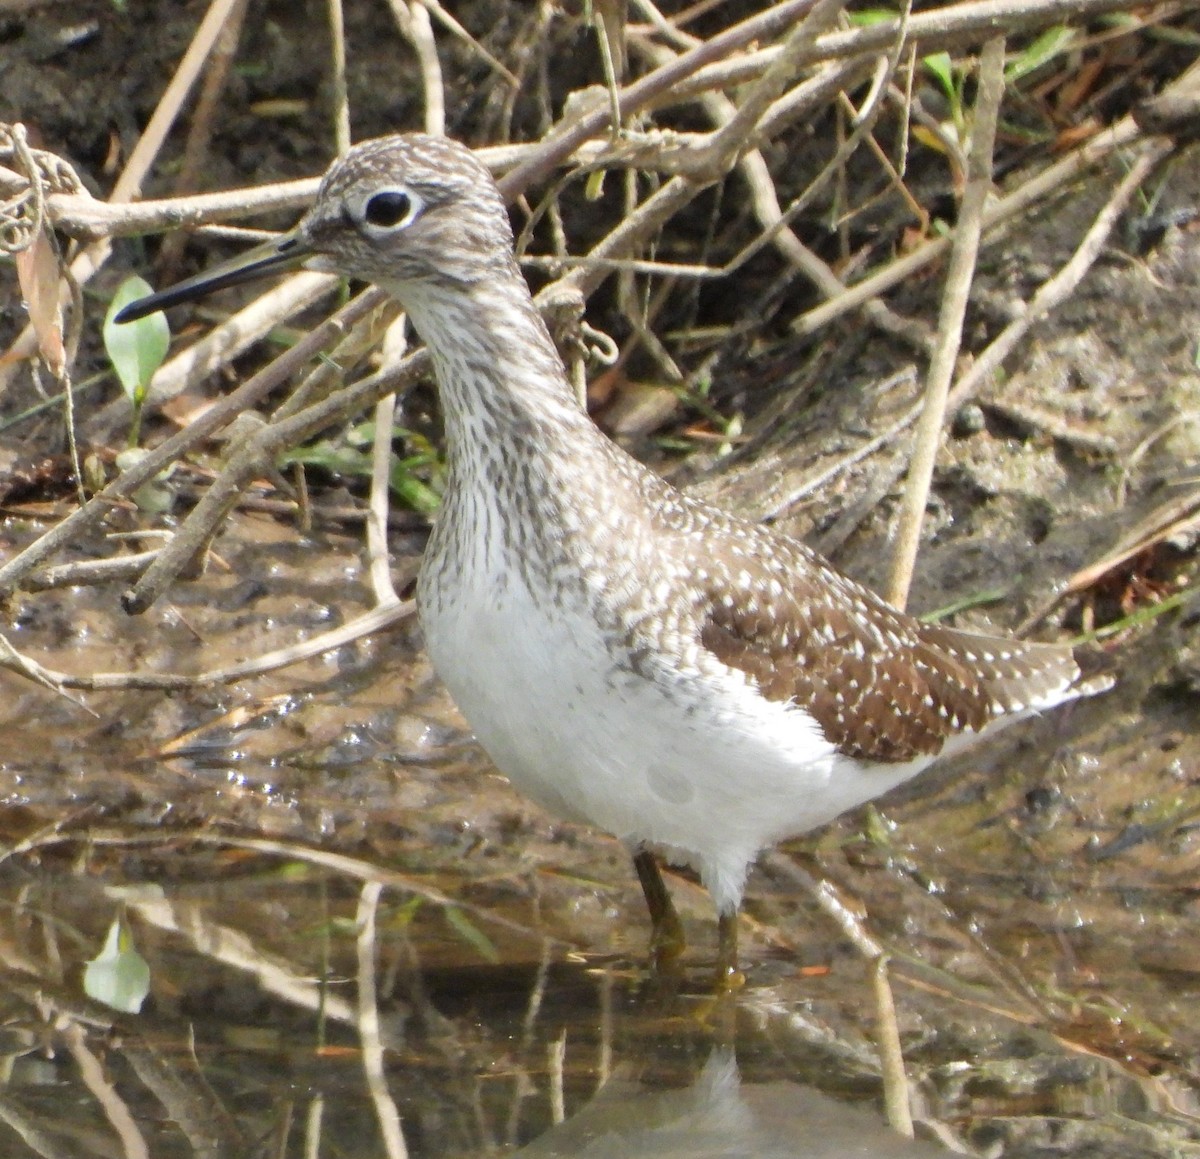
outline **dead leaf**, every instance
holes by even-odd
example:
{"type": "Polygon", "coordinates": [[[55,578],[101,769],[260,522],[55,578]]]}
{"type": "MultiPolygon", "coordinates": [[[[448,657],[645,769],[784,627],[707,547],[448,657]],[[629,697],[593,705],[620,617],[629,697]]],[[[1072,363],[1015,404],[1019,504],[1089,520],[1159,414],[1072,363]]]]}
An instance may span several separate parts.
{"type": "Polygon", "coordinates": [[[66,363],[60,290],[60,263],[53,243],[45,232],[39,232],[29,247],[15,255],[15,264],[22,293],[38,343],[39,349],[51,372],[58,378],[65,372],[66,363]]]}

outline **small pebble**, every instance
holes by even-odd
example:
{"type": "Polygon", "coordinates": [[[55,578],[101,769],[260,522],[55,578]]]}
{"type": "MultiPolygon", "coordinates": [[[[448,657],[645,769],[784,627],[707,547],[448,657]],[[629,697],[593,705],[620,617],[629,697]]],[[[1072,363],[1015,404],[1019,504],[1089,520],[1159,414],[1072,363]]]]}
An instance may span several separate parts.
{"type": "Polygon", "coordinates": [[[984,430],[986,424],[984,413],[981,407],[973,403],[968,403],[960,407],[952,419],[951,432],[955,438],[967,438],[984,430]]]}

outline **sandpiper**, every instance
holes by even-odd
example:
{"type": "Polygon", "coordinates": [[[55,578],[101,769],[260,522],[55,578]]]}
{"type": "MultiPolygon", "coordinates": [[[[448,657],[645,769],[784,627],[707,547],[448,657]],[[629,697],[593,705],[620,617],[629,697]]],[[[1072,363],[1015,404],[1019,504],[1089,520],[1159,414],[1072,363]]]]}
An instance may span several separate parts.
{"type": "Polygon", "coordinates": [[[719,970],[729,976],[737,969],[737,917],[749,868],[762,848],[814,828],[914,777],[930,763],[1000,726],[1110,686],[1107,677],[1085,677],[1072,647],[997,638],[926,624],[894,609],[799,542],[682,494],[608,440],[581,409],[516,262],[505,205],[488,171],[467,148],[448,139],[408,133],[364,142],[331,166],[309,211],[294,230],[211,272],[133,304],[118,317],[122,322],[273,271],[302,265],[376,283],[398,300],[431,352],[444,413],[448,466],[444,498],[420,570],[417,604],[434,666],[494,763],[516,787],[559,816],[602,828],[631,850],[652,917],[656,952],[666,958],[682,948],[682,929],[654,856],[694,867],[713,897],[719,919],[719,970]]]}

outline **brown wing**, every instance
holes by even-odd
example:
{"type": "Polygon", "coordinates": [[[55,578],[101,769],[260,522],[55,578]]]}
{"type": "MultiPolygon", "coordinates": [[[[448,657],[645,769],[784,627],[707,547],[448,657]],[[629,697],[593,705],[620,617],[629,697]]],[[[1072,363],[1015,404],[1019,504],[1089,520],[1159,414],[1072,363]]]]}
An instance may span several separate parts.
{"type": "Polygon", "coordinates": [[[813,715],[829,740],[846,755],[883,762],[900,762],[939,753],[949,738],[967,730],[979,731],[995,717],[1063,699],[1080,672],[1070,648],[972,635],[922,623],[891,608],[871,592],[840,575],[802,545],[786,539],[765,536],[764,560],[749,559],[749,551],[724,565],[709,558],[703,570],[709,585],[699,627],[702,646],[721,662],[750,676],[768,699],[794,702],[813,715]]]}

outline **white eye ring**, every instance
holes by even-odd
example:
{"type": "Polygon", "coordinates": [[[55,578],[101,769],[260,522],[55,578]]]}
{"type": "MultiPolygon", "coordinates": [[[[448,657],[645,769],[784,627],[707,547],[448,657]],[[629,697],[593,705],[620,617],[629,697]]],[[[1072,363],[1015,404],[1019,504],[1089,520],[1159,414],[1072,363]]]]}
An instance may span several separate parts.
{"type": "Polygon", "coordinates": [[[364,231],[369,234],[382,236],[405,228],[412,223],[424,208],[424,201],[406,188],[392,188],[375,191],[363,201],[359,208],[358,216],[364,231]]]}

